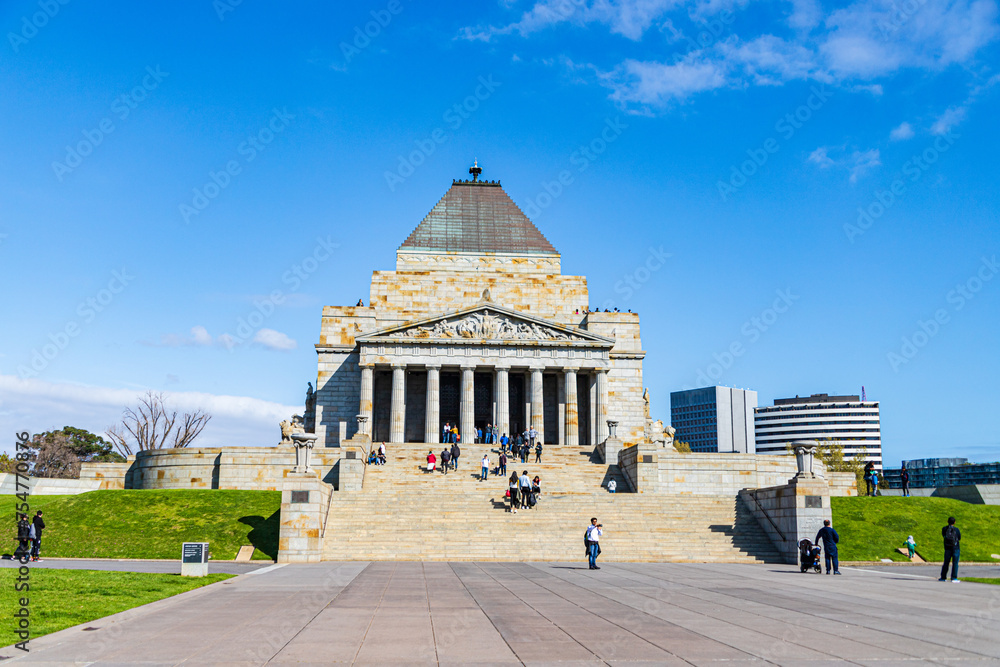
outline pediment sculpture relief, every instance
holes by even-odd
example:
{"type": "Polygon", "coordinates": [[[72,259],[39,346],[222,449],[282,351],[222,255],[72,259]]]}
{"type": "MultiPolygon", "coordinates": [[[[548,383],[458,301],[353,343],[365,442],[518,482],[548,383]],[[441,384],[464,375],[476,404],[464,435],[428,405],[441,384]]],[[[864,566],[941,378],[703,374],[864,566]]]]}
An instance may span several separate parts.
{"type": "Polygon", "coordinates": [[[452,321],[442,320],[432,324],[413,327],[388,334],[391,338],[455,338],[497,340],[553,340],[560,341],[585,340],[581,337],[570,335],[556,329],[532,322],[518,321],[504,315],[482,310],[452,321]]]}

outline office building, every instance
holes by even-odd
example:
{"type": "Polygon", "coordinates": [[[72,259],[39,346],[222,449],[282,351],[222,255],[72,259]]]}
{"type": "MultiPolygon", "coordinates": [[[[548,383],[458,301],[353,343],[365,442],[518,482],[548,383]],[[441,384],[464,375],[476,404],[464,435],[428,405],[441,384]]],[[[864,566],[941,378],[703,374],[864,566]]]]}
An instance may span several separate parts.
{"type": "MultiPolygon", "coordinates": [[[[902,461],[910,474],[910,488],[928,488],[958,486],[977,484],[1000,484],[1000,462],[974,464],[963,458],[932,458],[902,461]]],[[[889,488],[901,488],[901,468],[884,469],[885,482],[889,488]]]]}
{"type": "Polygon", "coordinates": [[[722,452],[755,453],[754,426],[754,409],[757,405],[757,391],[714,386],[671,393],[671,425],[676,429],[675,440],[689,443],[693,452],[722,452]]]}
{"type": "Polygon", "coordinates": [[[816,440],[822,442],[835,442],[843,445],[846,459],[860,458],[874,462],[880,469],[882,464],[880,429],[879,403],[875,401],[861,401],[859,396],[831,396],[827,394],[814,394],[808,397],[776,399],[773,406],[758,407],[755,411],[755,437],[758,454],[787,454],[789,443],[799,440],[816,440]]]}

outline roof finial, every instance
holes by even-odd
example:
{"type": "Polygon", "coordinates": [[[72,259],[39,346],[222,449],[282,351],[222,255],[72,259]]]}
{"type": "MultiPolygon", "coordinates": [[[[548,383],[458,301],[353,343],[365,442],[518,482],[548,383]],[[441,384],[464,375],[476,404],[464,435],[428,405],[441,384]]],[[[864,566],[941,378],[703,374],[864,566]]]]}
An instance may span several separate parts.
{"type": "Polygon", "coordinates": [[[473,182],[477,182],[479,174],[482,172],[482,168],[478,168],[478,160],[475,158],[473,167],[469,169],[469,173],[472,174],[473,182]]]}

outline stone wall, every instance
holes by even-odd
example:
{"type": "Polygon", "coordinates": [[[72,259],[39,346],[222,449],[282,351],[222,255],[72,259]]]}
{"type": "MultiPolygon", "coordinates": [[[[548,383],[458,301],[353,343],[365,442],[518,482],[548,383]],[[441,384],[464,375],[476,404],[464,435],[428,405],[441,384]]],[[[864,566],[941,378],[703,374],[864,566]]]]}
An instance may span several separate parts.
{"type": "Polygon", "coordinates": [[[12,473],[0,473],[0,494],[9,495],[25,492],[24,483],[28,487],[27,492],[33,495],[72,495],[100,489],[100,482],[92,479],[39,478],[29,477],[26,482],[22,477],[20,489],[17,485],[17,476],[12,473]]]}
{"type": "Polygon", "coordinates": [[[798,542],[804,538],[814,540],[825,519],[831,519],[830,488],[824,479],[817,477],[791,478],[786,484],[763,488],[741,491],[739,497],[746,507],[753,513],[762,529],[766,532],[787,563],[793,564],[798,562],[798,542]]]}
{"type": "MultiPolygon", "coordinates": [[[[798,472],[794,456],[759,455],[720,453],[699,453],[681,454],[664,449],[659,459],[660,483],[661,493],[694,495],[735,496],[741,489],[752,489],[783,485],[798,472]]],[[[817,460],[814,465],[816,471],[830,481],[830,492],[834,495],[857,495],[853,473],[827,473],[822,463],[817,460]]]]}
{"type": "Polygon", "coordinates": [[[631,491],[638,493],[656,494],[661,492],[659,468],[659,459],[664,450],[655,444],[647,443],[640,443],[621,449],[618,454],[618,467],[628,482],[631,491]]]}
{"type": "Polygon", "coordinates": [[[318,444],[329,447],[340,445],[339,424],[342,421],[347,423],[347,438],[353,437],[357,430],[357,417],[360,407],[360,395],[361,375],[359,365],[359,352],[355,349],[319,350],[316,404],[316,424],[314,432],[319,436],[318,444]]]}

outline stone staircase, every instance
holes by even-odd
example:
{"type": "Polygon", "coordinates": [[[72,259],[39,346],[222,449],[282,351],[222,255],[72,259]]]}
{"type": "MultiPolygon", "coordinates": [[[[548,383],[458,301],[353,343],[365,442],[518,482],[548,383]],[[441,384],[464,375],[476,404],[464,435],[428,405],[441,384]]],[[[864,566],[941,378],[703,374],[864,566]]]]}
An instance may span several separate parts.
{"type": "MultiPolygon", "coordinates": [[[[497,450],[490,448],[491,473],[486,482],[478,480],[485,445],[463,446],[458,471],[426,473],[425,460],[430,444],[388,444],[387,466],[367,466],[362,492],[333,494],[324,537],[324,560],[513,560],[580,561],[584,560],[583,533],[593,515],[605,525],[601,559],[611,561],[780,562],[780,557],[750,512],[734,498],[702,496],[627,493],[628,487],[617,467],[597,463],[588,447],[546,446],[542,463],[508,463],[508,472],[527,470],[530,477],[540,475],[542,492],[537,507],[511,514],[504,500],[507,480],[491,475],[497,460],[497,450]],[[604,487],[609,479],[617,479],[618,494],[608,494],[604,487]]],[[[443,445],[433,447],[438,454],[443,445]]]]}

